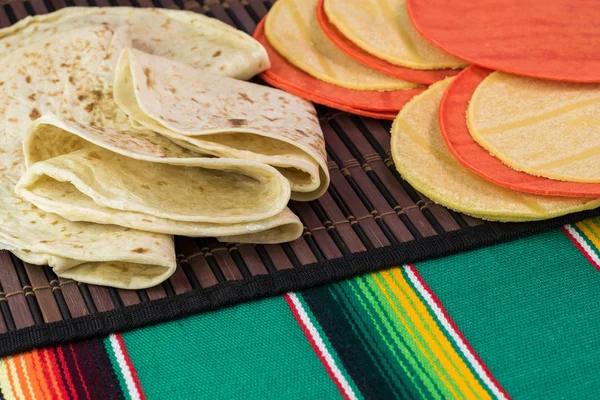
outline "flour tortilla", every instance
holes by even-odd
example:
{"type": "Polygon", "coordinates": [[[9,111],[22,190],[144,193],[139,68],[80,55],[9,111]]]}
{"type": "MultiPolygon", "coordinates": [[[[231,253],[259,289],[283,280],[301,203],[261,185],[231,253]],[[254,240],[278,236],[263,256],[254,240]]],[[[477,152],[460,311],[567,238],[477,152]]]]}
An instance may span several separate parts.
{"type": "Polygon", "coordinates": [[[415,69],[436,69],[465,67],[468,63],[453,56],[443,51],[425,39],[417,32],[409,18],[406,5],[406,0],[363,0],[359,1],[349,0],[324,0],[324,9],[330,22],[342,32],[344,36],[369,53],[393,64],[415,69]]]}
{"type": "Polygon", "coordinates": [[[600,95],[600,83],[572,83],[548,81],[495,72],[484,79],[477,88],[470,102],[467,115],[469,130],[473,138],[483,147],[510,167],[534,175],[565,181],[595,183],[600,183],[600,95]]]}
{"type": "MultiPolygon", "coordinates": [[[[68,32],[20,49],[0,61],[0,80],[5,94],[0,101],[0,110],[5,117],[0,123],[0,147],[4,153],[0,163],[0,198],[4,201],[0,213],[0,242],[14,248],[19,257],[31,263],[48,263],[61,276],[85,282],[134,289],[155,285],[172,274],[176,265],[172,236],[110,225],[70,221],[27,202],[16,196],[13,190],[21,177],[17,190],[21,195],[23,190],[36,191],[31,179],[46,163],[51,166],[41,177],[51,177],[57,181],[65,179],[95,195],[94,199],[129,212],[130,201],[136,206],[143,205],[145,211],[157,208],[156,200],[165,199],[164,192],[140,196],[146,182],[133,181],[133,171],[156,174],[152,182],[156,185],[174,171],[182,176],[207,178],[211,182],[210,171],[223,175],[240,188],[250,189],[248,196],[274,195],[263,199],[268,204],[249,216],[221,213],[215,209],[206,209],[200,217],[174,201],[162,205],[160,218],[182,216],[184,221],[209,220],[216,214],[224,221],[269,219],[284,211],[289,195],[289,183],[274,169],[266,165],[244,160],[202,158],[190,151],[151,131],[130,126],[128,117],[112,101],[112,81],[118,57],[122,49],[132,45],[127,26],[114,31],[107,26],[93,26],[68,32]],[[128,168],[113,176],[110,172],[117,159],[128,168]],[[23,148],[24,132],[30,132],[23,148]],[[88,156],[85,163],[76,161],[88,156]],[[27,162],[31,168],[25,170],[27,162]]],[[[192,194],[173,191],[173,197],[190,198],[192,194]]]]}
{"type": "Polygon", "coordinates": [[[323,134],[313,106],[307,101],[279,90],[260,85],[222,77],[192,68],[184,64],[131,49],[125,49],[120,56],[114,85],[115,89],[114,96],[116,103],[137,123],[170,138],[181,145],[197,152],[220,157],[231,157],[256,161],[274,166],[290,181],[293,199],[307,201],[320,197],[330,185],[323,134]]]}
{"type": "Polygon", "coordinates": [[[292,64],[307,73],[323,81],[346,88],[362,90],[401,90],[415,88],[417,84],[391,77],[359,63],[340,50],[322,31],[317,20],[317,8],[318,0],[279,0],[274,4],[266,18],[265,29],[265,34],[268,40],[275,49],[292,64]]]}
{"type": "Polygon", "coordinates": [[[416,189],[437,203],[457,211],[487,220],[514,222],[547,219],[574,212],[600,207],[600,199],[555,197],[521,193],[491,183],[462,166],[452,155],[445,145],[438,124],[438,110],[443,94],[453,78],[448,78],[433,85],[426,91],[416,97],[402,109],[393,125],[391,148],[396,167],[405,180],[416,189]]]}
{"type": "Polygon", "coordinates": [[[113,29],[126,26],[131,33],[133,47],[142,51],[180,61],[192,67],[239,79],[247,79],[269,68],[269,60],[263,47],[248,35],[218,20],[193,12],[167,9],[120,7],[67,7],[55,12],[26,18],[7,28],[0,30],[0,59],[21,47],[45,40],[57,34],[94,25],[104,25],[113,29]]]}

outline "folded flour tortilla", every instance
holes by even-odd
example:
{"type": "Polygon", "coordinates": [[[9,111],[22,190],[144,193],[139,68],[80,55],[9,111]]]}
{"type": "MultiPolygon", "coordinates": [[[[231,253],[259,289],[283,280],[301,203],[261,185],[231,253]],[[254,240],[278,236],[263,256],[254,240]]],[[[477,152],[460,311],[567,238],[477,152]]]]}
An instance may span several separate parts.
{"type": "Polygon", "coordinates": [[[293,199],[306,201],[318,198],[325,192],[329,184],[329,178],[324,139],[314,108],[310,102],[276,89],[239,80],[221,77],[193,68],[181,63],[132,49],[124,49],[119,60],[114,86],[114,97],[117,104],[136,122],[145,127],[168,137],[182,146],[201,153],[222,157],[232,157],[256,161],[274,166],[290,181],[293,199]]]}
{"type": "Polygon", "coordinates": [[[133,47],[142,51],[180,61],[193,67],[239,79],[248,79],[269,67],[269,62],[266,52],[260,44],[244,33],[218,20],[194,12],[175,10],[148,8],[116,7],[67,7],[55,12],[26,18],[7,28],[0,30],[0,59],[21,47],[45,40],[57,34],[94,25],[104,25],[113,29],[126,26],[131,33],[133,47]]]}
{"type": "Polygon", "coordinates": [[[173,231],[211,229],[215,223],[243,224],[239,232],[231,227],[217,231],[227,237],[239,234],[252,238],[261,229],[276,229],[265,236],[267,243],[295,218],[285,207],[291,193],[288,181],[271,166],[248,160],[202,157],[149,130],[133,126],[112,99],[112,81],[120,50],[133,44],[128,27],[115,29],[102,25],[78,29],[43,40],[15,51],[0,61],[0,82],[5,91],[0,108],[5,117],[0,123],[0,148],[6,153],[0,162],[0,193],[4,206],[0,212],[0,240],[25,261],[40,264],[48,263],[59,275],[84,282],[128,288],[148,287],[165,280],[176,267],[172,236],[111,225],[69,221],[56,214],[63,213],[54,203],[62,196],[77,200],[68,210],[99,211],[85,220],[114,224],[129,218],[135,222],[144,218],[146,225],[132,227],[144,229],[156,218],[157,224],[170,225],[170,221],[180,221],[173,231]],[[49,203],[39,202],[39,208],[15,195],[14,189],[20,196],[27,197],[29,193],[48,199],[49,203]],[[114,209],[116,216],[109,216],[114,209]]]}

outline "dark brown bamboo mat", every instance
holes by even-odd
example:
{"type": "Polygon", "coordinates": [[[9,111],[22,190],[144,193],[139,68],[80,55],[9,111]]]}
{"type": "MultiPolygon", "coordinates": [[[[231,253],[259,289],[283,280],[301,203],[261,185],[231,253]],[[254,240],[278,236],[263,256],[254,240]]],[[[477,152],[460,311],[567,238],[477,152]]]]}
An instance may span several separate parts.
{"type": "MultiPolygon", "coordinates": [[[[400,264],[441,256],[538,232],[599,214],[594,211],[538,223],[516,224],[487,223],[449,210],[433,203],[408,185],[395,170],[390,154],[390,123],[355,116],[318,106],[319,114],[326,139],[332,187],[321,199],[308,203],[292,203],[291,208],[302,220],[305,226],[304,236],[292,243],[277,245],[224,244],[212,239],[176,238],[179,267],[173,276],[163,284],[147,290],[130,291],[84,284],[56,277],[50,268],[28,265],[5,251],[0,253],[0,356],[45,345],[130,329],[202,311],[206,311],[257,298],[305,288],[400,264]]],[[[7,26],[26,16],[50,12],[66,6],[122,6],[179,8],[206,14],[250,33],[271,6],[270,1],[254,0],[240,1],[124,0],[33,0],[4,2],[0,14],[0,26],[7,26]]]]}

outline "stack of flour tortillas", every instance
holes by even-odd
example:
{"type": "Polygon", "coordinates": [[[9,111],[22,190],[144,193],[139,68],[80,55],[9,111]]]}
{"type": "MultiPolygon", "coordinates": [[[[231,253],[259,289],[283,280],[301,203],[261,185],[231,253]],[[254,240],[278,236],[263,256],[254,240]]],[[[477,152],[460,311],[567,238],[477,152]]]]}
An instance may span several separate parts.
{"type": "Polygon", "coordinates": [[[476,2],[450,2],[443,0],[407,0],[407,10],[413,25],[420,34],[446,52],[474,64],[456,76],[436,83],[402,109],[392,127],[392,151],[397,168],[406,180],[431,199],[451,208],[483,219],[505,221],[523,221],[545,219],[577,211],[595,208],[600,205],[600,92],[600,28],[597,22],[600,17],[600,8],[592,1],[553,0],[540,3],[515,0],[483,0],[476,2]]]}
{"type": "Polygon", "coordinates": [[[304,229],[299,219],[286,207],[290,199],[305,201],[316,199],[326,191],[329,181],[323,136],[312,103],[283,91],[242,81],[270,67],[265,49],[250,37],[214,19],[190,12],[166,10],[121,8],[72,8],[39,17],[29,18],[0,32],[0,85],[2,89],[0,129],[0,200],[0,244],[27,262],[50,265],[58,275],[85,282],[134,289],[152,286],[170,277],[176,266],[173,235],[212,236],[228,241],[259,243],[277,243],[297,239],[304,229]]]}

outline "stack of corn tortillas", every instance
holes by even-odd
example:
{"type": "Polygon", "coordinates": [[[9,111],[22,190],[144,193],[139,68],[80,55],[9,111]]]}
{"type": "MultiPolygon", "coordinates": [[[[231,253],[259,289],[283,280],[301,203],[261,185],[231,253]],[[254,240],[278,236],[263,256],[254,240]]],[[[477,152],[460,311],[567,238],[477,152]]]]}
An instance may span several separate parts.
{"type": "MultiPolygon", "coordinates": [[[[434,84],[425,92],[417,96],[401,110],[392,127],[392,151],[396,166],[406,180],[433,200],[448,207],[483,219],[503,221],[539,220],[600,206],[600,74],[596,49],[600,42],[600,31],[596,25],[597,8],[588,3],[575,4],[562,0],[553,0],[539,8],[530,3],[510,0],[496,1],[487,0],[468,5],[438,0],[408,0],[408,13],[416,31],[444,51],[478,65],[470,66],[457,75],[434,84]],[[494,72],[481,66],[497,68],[494,72]]],[[[335,25],[365,50],[381,57],[383,46],[391,46],[381,35],[361,35],[361,14],[341,7],[342,0],[325,0],[325,9],[335,25]]],[[[391,47],[386,61],[402,62],[402,43],[391,47]]],[[[425,53],[420,53],[422,61],[434,61],[425,53]]],[[[398,32],[404,38],[414,37],[414,32],[406,31],[404,35],[398,32]]]]}
{"type": "Polygon", "coordinates": [[[273,85],[321,104],[360,115],[391,120],[410,99],[424,90],[423,84],[429,84],[457,73],[456,68],[464,67],[467,63],[445,53],[421,38],[411,25],[403,1],[395,1],[384,7],[382,1],[366,1],[278,0],[258,27],[253,36],[262,43],[270,54],[271,68],[260,75],[263,79],[273,85]],[[351,27],[351,31],[365,34],[356,36],[376,45],[386,55],[393,48],[395,58],[405,60],[396,65],[380,58],[375,64],[354,54],[332,32],[340,32],[330,21],[325,11],[340,18],[331,19],[351,27]],[[394,11],[392,15],[387,15],[388,8],[394,11]]]}
{"type": "Polygon", "coordinates": [[[215,236],[221,240],[257,243],[279,243],[299,238],[303,228],[298,218],[286,207],[290,198],[306,201],[318,198],[327,189],[329,182],[323,136],[312,104],[282,91],[234,79],[247,79],[269,67],[267,54],[258,42],[218,21],[191,12],[124,8],[68,8],[53,14],[28,19],[0,32],[0,83],[4,93],[0,105],[4,117],[0,123],[0,195],[4,205],[0,211],[0,244],[27,262],[50,265],[58,275],[85,282],[134,289],[152,286],[170,277],[176,266],[172,235],[215,236]]]}

